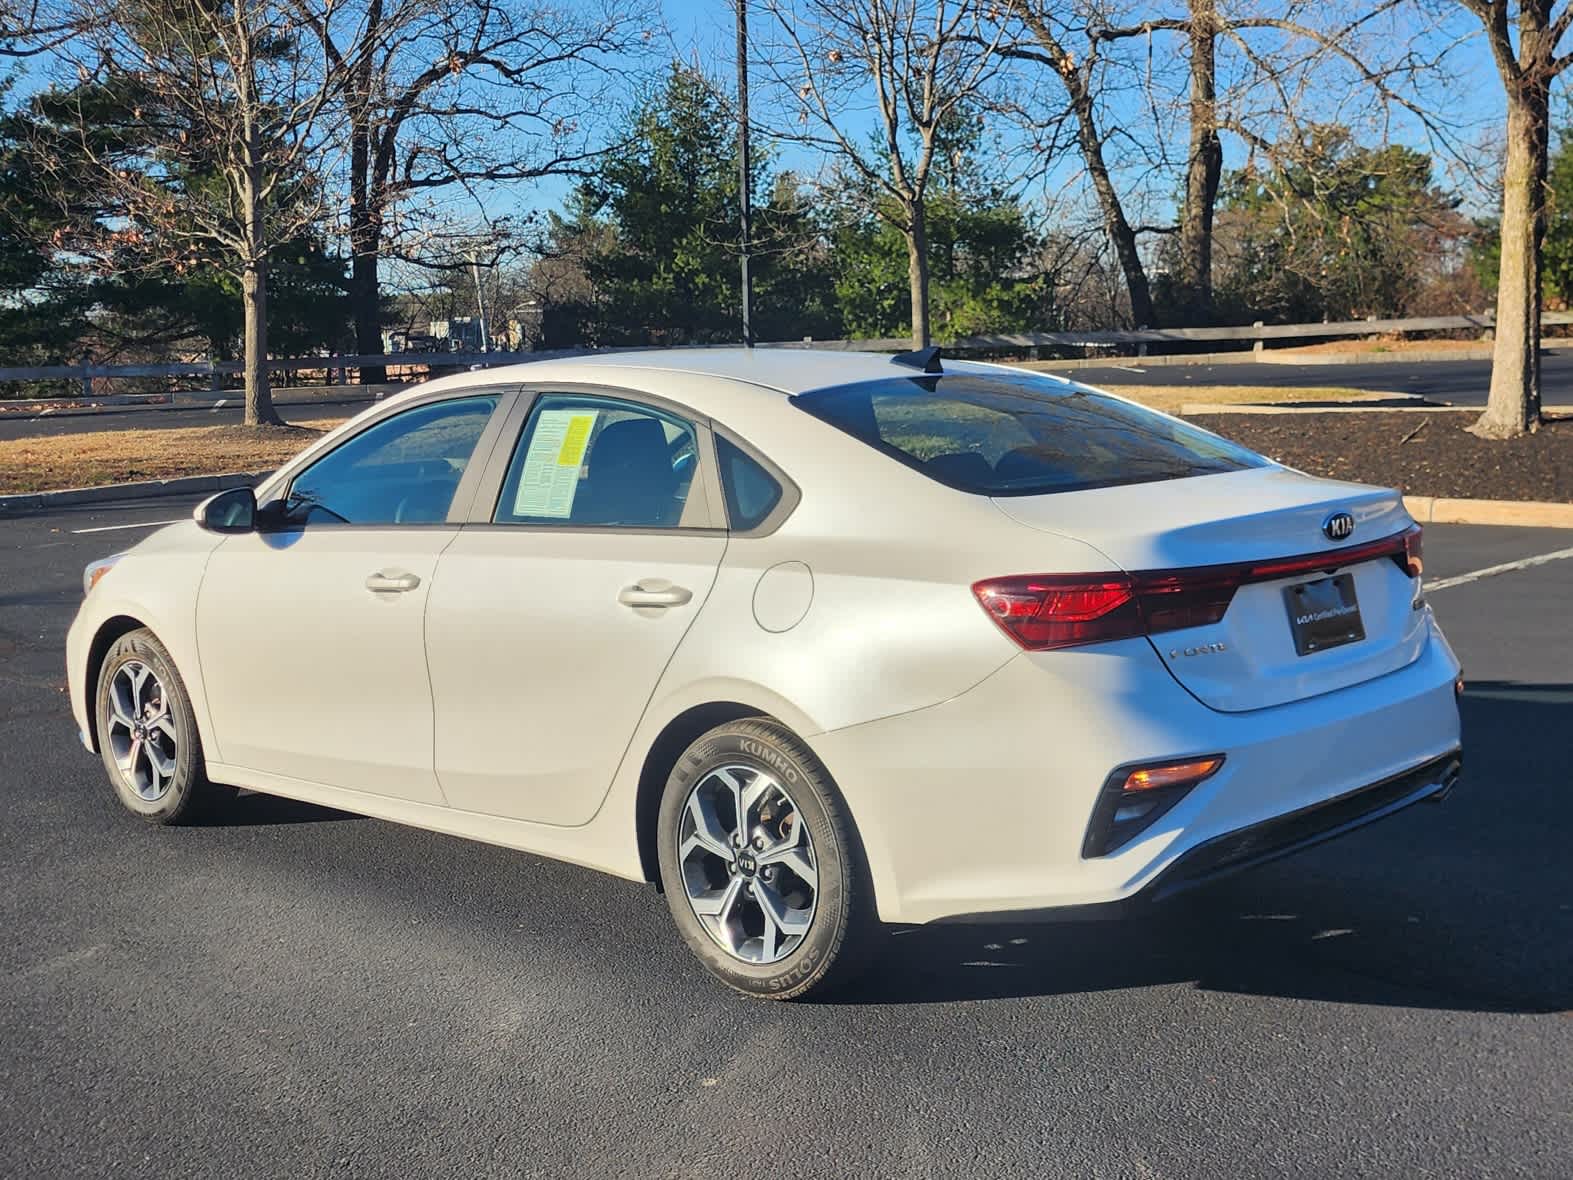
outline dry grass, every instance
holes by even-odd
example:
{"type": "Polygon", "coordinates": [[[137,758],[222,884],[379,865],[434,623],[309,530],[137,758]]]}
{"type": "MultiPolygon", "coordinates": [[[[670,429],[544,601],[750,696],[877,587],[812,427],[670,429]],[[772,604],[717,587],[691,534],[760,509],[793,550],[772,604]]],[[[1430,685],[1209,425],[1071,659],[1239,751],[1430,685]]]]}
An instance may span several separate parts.
{"type": "Polygon", "coordinates": [[[1460,352],[1465,353],[1491,347],[1489,343],[1480,339],[1466,340],[1446,339],[1405,339],[1393,336],[1379,336],[1330,340],[1306,345],[1274,347],[1270,350],[1275,356],[1304,356],[1308,358],[1328,354],[1379,355],[1387,354],[1460,352]]]}
{"type": "Polygon", "coordinates": [[[1193,403],[1238,405],[1243,404],[1286,404],[1366,401],[1383,396],[1369,391],[1336,386],[1292,388],[1206,385],[1123,385],[1107,387],[1108,391],[1150,407],[1170,413],[1178,413],[1183,404],[1193,403]]]}
{"type": "Polygon", "coordinates": [[[233,472],[265,471],[280,465],[337,422],[314,421],[295,426],[250,428],[238,425],[144,430],[116,430],[0,441],[0,494],[233,472]]]}

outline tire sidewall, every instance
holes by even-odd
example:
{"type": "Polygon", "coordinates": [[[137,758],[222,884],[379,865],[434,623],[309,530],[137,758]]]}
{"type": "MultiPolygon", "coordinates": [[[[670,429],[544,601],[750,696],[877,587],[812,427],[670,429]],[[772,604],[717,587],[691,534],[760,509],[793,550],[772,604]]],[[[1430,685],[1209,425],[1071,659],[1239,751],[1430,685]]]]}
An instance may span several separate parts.
{"type": "Polygon", "coordinates": [[[827,795],[834,789],[824,771],[794,743],[759,724],[745,724],[713,730],[694,743],[679,760],[667,782],[659,814],[658,849],[663,886],[676,925],[691,950],[718,976],[735,988],[756,995],[789,998],[812,989],[830,970],[846,935],[849,918],[849,888],[853,854],[827,806],[827,795]],[[723,765],[743,765],[775,777],[790,795],[807,827],[814,851],[818,881],[814,917],[807,936],[788,956],[774,963],[755,966],[739,960],[718,945],[691,910],[678,864],[677,845],[682,812],[692,789],[709,772],[723,765]]]}
{"type": "Polygon", "coordinates": [[[152,823],[170,823],[184,814],[190,807],[201,782],[201,755],[193,711],[184,685],[166,649],[147,630],[138,630],[121,637],[111,648],[101,665],[94,701],[94,719],[101,758],[117,798],[126,809],[152,823]],[[121,667],[134,660],[146,664],[154,671],[167,697],[177,729],[176,766],[169,790],[156,801],[145,800],[126,783],[115,761],[109,733],[108,697],[113,678],[121,667]]]}

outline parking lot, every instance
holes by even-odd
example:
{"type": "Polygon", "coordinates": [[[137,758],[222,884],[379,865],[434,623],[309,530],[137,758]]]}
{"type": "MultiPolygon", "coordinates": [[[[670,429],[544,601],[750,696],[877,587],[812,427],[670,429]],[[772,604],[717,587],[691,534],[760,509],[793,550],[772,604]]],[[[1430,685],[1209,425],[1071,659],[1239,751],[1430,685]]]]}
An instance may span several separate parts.
{"type": "MultiPolygon", "coordinates": [[[[221,824],[163,831],[136,823],[115,804],[97,760],[79,747],[64,696],[63,645],[85,563],[190,510],[185,500],[0,519],[0,1176],[534,1176],[1567,1176],[1573,1173],[1573,555],[1463,581],[1471,573],[1573,549],[1573,532],[1431,526],[1426,537],[1434,606],[1465,665],[1465,781],[1453,797],[1212,887],[1149,920],[1123,924],[925,929],[900,933],[857,991],[828,1004],[768,1005],[722,991],[680,945],[655,891],[538,858],[266,797],[246,796],[221,824]]],[[[1052,718],[1045,722],[1045,779],[1052,780],[1052,718]]]]}

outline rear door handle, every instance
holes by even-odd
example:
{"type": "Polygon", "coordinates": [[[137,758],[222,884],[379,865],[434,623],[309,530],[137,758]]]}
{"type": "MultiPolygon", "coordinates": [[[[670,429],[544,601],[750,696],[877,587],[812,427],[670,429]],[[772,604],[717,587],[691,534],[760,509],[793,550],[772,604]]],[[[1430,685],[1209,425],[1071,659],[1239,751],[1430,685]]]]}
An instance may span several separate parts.
{"type": "Polygon", "coordinates": [[[629,607],[653,607],[661,608],[684,605],[692,599],[692,592],[685,587],[674,585],[664,579],[644,579],[632,586],[626,587],[618,594],[618,602],[629,607]]]}
{"type": "Polygon", "coordinates": [[[368,576],[365,581],[365,585],[368,590],[378,593],[399,593],[414,590],[420,585],[421,580],[418,575],[406,572],[392,573],[385,571],[379,571],[368,576]]]}

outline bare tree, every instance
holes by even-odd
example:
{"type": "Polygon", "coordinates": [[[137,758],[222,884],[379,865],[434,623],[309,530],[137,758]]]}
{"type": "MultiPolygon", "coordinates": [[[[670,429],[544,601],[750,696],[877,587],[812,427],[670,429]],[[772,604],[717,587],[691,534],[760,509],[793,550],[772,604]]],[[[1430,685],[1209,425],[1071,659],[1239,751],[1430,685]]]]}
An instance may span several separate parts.
{"type": "Polygon", "coordinates": [[[851,178],[875,197],[875,212],[901,232],[907,244],[913,344],[920,349],[931,342],[925,204],[938,142],[947,123],[967,110],[990,106],[990,88],[1003,62],[996,51],[1004,32],[986,30],[984,5],[970,0],[764,0],[774,25],[763,46],[765,72],[785,96],[791,125],[776,135],[828,152],[851,178]]]}
{"type": "Polygon", "coordinates": [[[1540,363],[1542,246],[1546,228],[1550,88],[1573,61],[1573,52],[1559,54],[1558,47],[1573,24],[1573,3],[1558,8],[1552,0],[1455,0],[1480,21],[1506,98],[1507,113],[1502,184],[1501,244],[1492,375],[1486,411],[1471,429],[1479,436],[1498,439],[1516,437],[1539,428],[1541,406],[1540,363]]]}
{"type": "Polygon", "coordinates": [[[72,248],[179,273],[199,261],[214,261],[239,280],[244,308],[245,423],[279,423],[272,404],[266,361],[268,266],[271,249],[318,222],[320,193],[302,166],[331,136],[323,113],[332,81],[313,40],[295,37],[294,7],[283,0],[153,0],[67,0],[51,22],[79,30],[54,50],[64,75],[37,102],[50,118],[52,135],[39,143],[38,165],[65,186],[89,182],[105,215],[72,248]]]}
{"type": "MultiPolygon", "coordinates": [[[[319,0],[294,0],[304,22],[315,32],[339,80],[334,99],[346,117],[349,150],[345,221],[352,254],[351,305],[359,353],[381,353],[379,265],[387,251],[416,263],[445,254],[447,242],[436,242],[440,210],[411,203],[451,188],[470,189],[582,172],[597,154],[591,131],[611,81],[628,66],[650,30],[650,16],[644,0],[595,0],[569,5],[523,0],[354,0],[318,9],[319,0]]],[[[381,380],[381,372],[363,370],[363,380],[381,380]]],[[[471,228],[463,222],[456,234],[466,238],[471,228]]]]}
{"type": "MultiPolygon", "coordinates": [[[[1404,82],[1436,66],[1436,55],[1423,55],[1410,41],[1394,46],[1366,33],[1409,0],[1356,4],[1340,0],[1176,0],[1169,13],[1149,15],[1149,5],[1130,15],[1121,0],[1095,0],[1068,6],[1044,0],[1021,0],[1017,12],[1020,28],[999,50],[1006,56],[1045,65],[1062,82],[1084,164],[1127,286],[1133,321],[1153,327],[1159,319],[1139,243],[1143,234],[1176,234],[1170,300],[1186,319],[1204,319],[1211,313],[1213,223],[1222,175],[1224,132],[1237,136],[1254,153],[1276,158],[1282,148],[1292,153],[1304,128],[1357,93],[1378,110],[1401,108],[1424,120],[1431,117],[1404,89],[1404,82]],[[1181,198],[1174,223],[1137,225],[1129,210],[1131,192],[1121,190],[1110,145],[1117,134],[1141,163],[1135,170],[1141,184],[1179,173],[1181,198]],[[1187,149],[1178,165],[1168,155],[1169,128],[1161,122],[1168,107],[1183,111],[1187,149]],[[1146,109],[1153,125],[1135,129],[1106,113],[1112,93],[1124,93],[1126,113],[1146,109]],[[1154,53],[1154,38],[1165,39],[1167,52],[1154,53]],[[1140,97],[1127,93],[1134,81],[1140,97]]],[[[1058,121],[1059,111],[1034,112],[1037,120],[1058,121]]]]}
{"type": "Polygon", "coordinates": [[[43,0],[0,0],[0,58],[27,58],[47,54],[78,31],[74,21],[69,14],[50,12],[43,0]]]}

